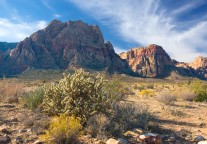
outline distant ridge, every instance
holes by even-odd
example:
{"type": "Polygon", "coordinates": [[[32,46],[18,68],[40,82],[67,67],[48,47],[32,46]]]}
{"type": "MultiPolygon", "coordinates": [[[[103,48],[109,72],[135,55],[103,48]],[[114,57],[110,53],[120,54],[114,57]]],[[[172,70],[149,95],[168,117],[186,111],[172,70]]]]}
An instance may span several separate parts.
{"type": "Polygon", "coordinates": [[[161,78],[169,76],[172,72],[176,72],[178,74],[182,76],[189,77],[196,77],[202,79],[207,79],[207,58],[203,57],[199,57],[195,59],[195,61],[191,63],[177,62],[176,60],[172,60],[162,47],[155,44],[152,44],[146,47],[133,48],[126,52],[121,53],[120,56],[123,59],[127,60],[129,64],[133,71],[143,77],[161,78]]]}
{"type": "Polygon", "coordinates": [[[11,43],[4,42],[0,42],[0,49],[1,51],[5,51],[10,50],[16,48],[16,47],[18,43],[13,42],[11,43]]]}

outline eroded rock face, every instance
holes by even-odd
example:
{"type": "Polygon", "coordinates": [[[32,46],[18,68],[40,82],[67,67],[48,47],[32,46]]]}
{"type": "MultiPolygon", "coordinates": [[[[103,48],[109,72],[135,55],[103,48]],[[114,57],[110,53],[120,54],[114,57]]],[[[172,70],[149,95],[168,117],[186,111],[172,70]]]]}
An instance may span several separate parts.
{"type": "Polygon", "coordinates": [[[121,53],[120,56],[122,59],[126,59],[134,72],[135,72],[142,76],[147,77],[158,77],[163,76],[168,73],[168,71],[173,65],[172,61],[170,57],[165,51],[162,47],[154,44],[150,45],[145,48],[144,47],[138,48],[134,48],[130,50],[127,52],[121,53]]]}
{"type": "Polygon", "coordinates": [[[200,57],[202,56],[198,57],[193,61],[194,62],[187,64],[194,69],[198,77],[202,79],[207,79],[207,57],[200,57]]]}
{"type": "Polygon", "coordinates": [[[122,60],[114,51],[113,47],[110,42],[105,42],[101,32],[98,26],[92,26],[82,22],[83,21],[70,21],[63,23],[57,20],[53,20],[45,29],[38,31],[34,33],[29,37],[18,43],[17,47],[10,52],[10,56],[8,61],[7,68],[11,72],[16,73],[20,73],[30,67],[41,69],[66,69],[71,66],[74,66],[99,70],[103,70],[107,69],[109,72],[128,73],[132,72],[126,61],[122,60]]]}
{"type": "Polygon", "coordinates": [[[196,77],[197,75],[195,71],[192,67],[190,67],[188,63],[180,62],[175,61],[177,60],[172,60],[174,67],[175,72],[176,72],[180,75],[188,77],[196,77]]]}

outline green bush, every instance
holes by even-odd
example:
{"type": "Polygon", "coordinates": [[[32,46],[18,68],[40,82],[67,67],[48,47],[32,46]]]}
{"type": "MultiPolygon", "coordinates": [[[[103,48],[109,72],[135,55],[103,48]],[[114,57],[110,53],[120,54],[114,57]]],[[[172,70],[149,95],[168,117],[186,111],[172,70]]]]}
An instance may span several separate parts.
{"type": "Polygon", "coordinates": [[[199,102],[207,101],[207,84],[201,81],[194,81],[193,83],[192,81],[190,87],[195,91],[196,95],[196,98],[195,96],[194,101],[199,102]]]}
{"type": "Polygon", "coordinates": [[[203,90],[204,91],[200,90],[202,91],[198,91],[197,94],[197,95],[194,99],[194,101],[199,102],[205,102],[203,101],[207,102],[207,92],[203,90]]]}
{"type": "Polygon", "coordinates": [[[70,74],[68,75],[64,74],[64,77],[60,80],[58,84],[54,84],[54,83],[44,87],[45,95],[44,94],[43,106],[43,110],[47,113],[51,115],[68,114],[69,116],[73,115],[78,118],[79,118],[83,121],[85,121],[94,114],[98,112],[99,113],[105,113],[110,106],[111,98],[112,94],[109,92],[112,92],[109,88],[107,81],[103,80],[103,76],[102,78],[99,73],[98,75],[90,74],[80,69],[81,70],[77,70],[74,74],[70,74]]]}
{"type": "Polygon", "coordinates": [[[21,99],[22,99],[23,104],[27,106],[29,109],[33,111],[34,110],[39,106],[40,106],[43,101],[44,91],[42,88],[38,88],[40,89],[37,89],[31,92],[24,94],[21,99]]]}

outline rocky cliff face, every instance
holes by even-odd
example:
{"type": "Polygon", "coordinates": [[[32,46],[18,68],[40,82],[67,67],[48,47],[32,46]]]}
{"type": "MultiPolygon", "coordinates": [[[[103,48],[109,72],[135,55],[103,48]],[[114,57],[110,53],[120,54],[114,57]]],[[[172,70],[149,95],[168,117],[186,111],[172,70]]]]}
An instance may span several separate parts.
{"type": "Polygon", "coordinates": [[[194,69],[198,77],[202,79],[207,79],[207,57],[203,57],[199,56],[201,57],[197,57],[193,62],[188,64],[190,67],[194,69]]]}
{"type": "Polygon", "coordinates": [[[7,61],[9,56],[10,50],[14,49],[16,47],[17,43],[10,43],[4,42],[0,42],[0,77],[1,75],[6,69],[5,65],[6,66],[7,65],[7,61]]]}
{"type": "Polygon", "coordinates": [[[135,72],[142,76],[147,77],[161,77],[167,74],[173,65],[171,58],[169,56],[162,47],[154,44],[153,44],[151,45],[150,45],[145,48],[141,47],[142,48],[134,48],[130,50],[127,52],[121,53],[120,56],[122,59],[126,59],[134,72],[135,72]]]}
{"type": "Polygon", "coordinates": [[[10,43],[4,42],[0,42],[0,51],[4,51],[4,52],[8,50],[10,50],[16,48],[17,44],[18,43],[10,43]]]}
{"type": "Polygon", "coordinates": [[[54,20],[44,29],[38,31],[34,33],[29,37],[18,43],[17,47],[11,51],[7,65],[7,72],[19,73],[25,70],[30,67],[41,69],[66,69],[71,66],[102,70],[108,70],[109,72],[128,73],[132,72],[126,61],[122,60],[114,51],[113,47],[110,42],[105,42],[101,32],[98,26],[92,26],[82,22],[83,21],[70,21],[63,23],[60,21],[54,20]]]}

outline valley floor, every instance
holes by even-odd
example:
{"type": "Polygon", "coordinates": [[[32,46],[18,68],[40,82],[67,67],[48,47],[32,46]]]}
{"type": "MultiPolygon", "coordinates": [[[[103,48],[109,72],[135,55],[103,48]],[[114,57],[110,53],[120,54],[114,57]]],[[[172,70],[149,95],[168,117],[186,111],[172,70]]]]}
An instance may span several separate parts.
{"type": "MultiPolygon", "coordinates": [[[[161,91],[166,90],[170,92],[176,91],[181,93],[180,88],[182,86],[176,86],[181,82],[175,83],[171,82],[162,80],[150,79],[139,79],[131,80],[134,78],[124,78],[124,80],[121,80],[130,92],[128,95],[124,97],[124,102],[130,103],[133,105],[141,105],[146,107],[152,116],[151,121],[148,127],[148,132],[157,133],[161,135],[165,141],[170,137],[175,137],[177,141],[171,142],[163,141],[167,144],[169,143],[182,144],[192,144],[197,143],[193,141],[197,136],[201,136],[207,139],[207,103],[203,102],[191,102],[178,99],[169,105],[164,104],[156,98],[160,95],[161,91]],[[144,94],[143,95],[142,90],[147,90],[152,92],[152,95],[144,94]]],[[[43,133],[44,129],[48,123],[48,117],[44,115],[37,110],[33,112],[29,110],[22,105],[16,103],[6,102],[2,100],[0,103],[0,141],[5,138],[7,139],[5,143],[26,143],[31,144],[38,140],[38,137],[43,133]]],[[[20,82],[15,79],[10,79],[6,80],[1,80],[0,83],[1,86],[5,86],[5,82],[10,87],[18,87],[18,85],[25,85],[21,86],[21,90],[29,90],[35,87],[43,85],[45,81],[38,80],[33,82],[23,81],[20,82]]],[[[94,141],[89,138],[82,139],[87,143],[93,143],[94,141]]],[[[4,91],[0,88],[1,92],[4,91]]],[[[183,82],[186,83],[187,81],[183,82]]]]}

